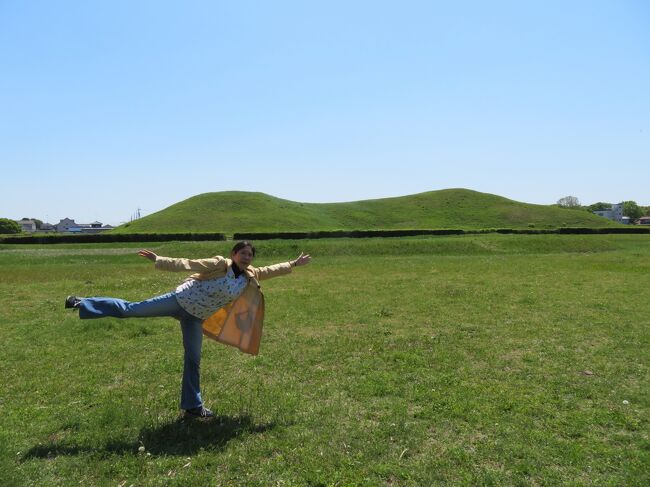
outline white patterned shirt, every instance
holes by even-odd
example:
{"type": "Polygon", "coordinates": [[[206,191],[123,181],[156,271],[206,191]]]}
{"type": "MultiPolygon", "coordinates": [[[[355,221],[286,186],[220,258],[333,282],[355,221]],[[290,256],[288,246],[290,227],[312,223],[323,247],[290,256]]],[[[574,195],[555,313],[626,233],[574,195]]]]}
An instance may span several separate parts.
{"type": "Polygon", "coordinates": [[[248,279],[244,271],[236,278],[231,266],[225,276],[216,279],[202,280],[193,279],[183,282],[176,288],[175,293],[177,299],[181,307],[194,316],[204,320],[210,317],[214,312],[233,301],[242,294],[248,282],[248,279]]]}

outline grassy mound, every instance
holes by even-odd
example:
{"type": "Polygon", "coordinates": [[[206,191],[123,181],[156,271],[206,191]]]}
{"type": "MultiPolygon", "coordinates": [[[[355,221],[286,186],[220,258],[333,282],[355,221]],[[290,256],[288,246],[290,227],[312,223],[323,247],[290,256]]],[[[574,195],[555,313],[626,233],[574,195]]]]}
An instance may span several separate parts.
{"type": "Polygon", "coordinates": [[[262,193],[232,191],[200,194],[151,215],[119,227],[113,231],[122,233],[193,232],[276,232],[337,230],[448,229],[520,228],[597,227],[617,226],[613,222],[581,210],[571,210],[550,206],[521,203],[498,196],[464,189],[449,189],[399,197],[341,203],[301,203],[278,198],[262,193]]]}

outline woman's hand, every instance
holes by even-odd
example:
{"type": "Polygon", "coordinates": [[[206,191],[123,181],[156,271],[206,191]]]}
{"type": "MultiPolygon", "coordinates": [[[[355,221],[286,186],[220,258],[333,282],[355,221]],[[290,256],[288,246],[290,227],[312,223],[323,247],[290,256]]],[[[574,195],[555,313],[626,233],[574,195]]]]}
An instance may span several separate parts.
{"type": "Polygon", "coordinates": [[[301,253],[299,257],[293,261],[290,261],[290,264],[295,267],[300,266],[306,265],[311,262],[311,258],[309,254],[304,255],[306,254],[301,253]]]}
{"type": "Polygon", "coordinates": [[[141,249],[143,250],[138,251],[138,255],[143,257],[151,261],[155,262],[157,257],[155,253],[151,251],[146,249],[141,249]]]}

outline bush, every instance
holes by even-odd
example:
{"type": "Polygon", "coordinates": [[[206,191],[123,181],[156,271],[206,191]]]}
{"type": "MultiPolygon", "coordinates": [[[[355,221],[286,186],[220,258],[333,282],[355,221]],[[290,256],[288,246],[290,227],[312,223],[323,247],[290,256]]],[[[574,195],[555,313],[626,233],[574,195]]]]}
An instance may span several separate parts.
{"type": "Polygon", "coordinates": [[[44,244],[67,243],[101,243],[124,242],[150,242],[173,241],[223,241],[227,239],[223,233],[181,233],[165,234],[157,233],[155,234],[89,234],[71,235],[63,234],[33,235],[0,238],[0,243],[11,244],[44,244]]]}
{"type": "Polygon", "coordinates": [[[15,221],[10,219],[4,218],[0,218],[0,234],[12,234],[21,233],[22,230],[19,224],[15,221]]]}

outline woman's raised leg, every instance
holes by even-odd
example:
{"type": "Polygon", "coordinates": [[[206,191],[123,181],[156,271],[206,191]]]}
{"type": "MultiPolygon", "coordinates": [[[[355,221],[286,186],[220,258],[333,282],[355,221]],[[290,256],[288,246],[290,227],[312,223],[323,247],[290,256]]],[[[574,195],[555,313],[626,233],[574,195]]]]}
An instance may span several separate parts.
{"type": "Polygon", "coordinates": [[[163,295],[157,296],[144,301],[136,302],[130,302],[122,299],[106,297],[100,297],[82,298],[78,306],[80,319],[92,319],[106,317],[126,318],[135,317],[157,317],[166,316],[177,317],[182,309],[176,299],[174,293],[168,293],[163,295]]]}

